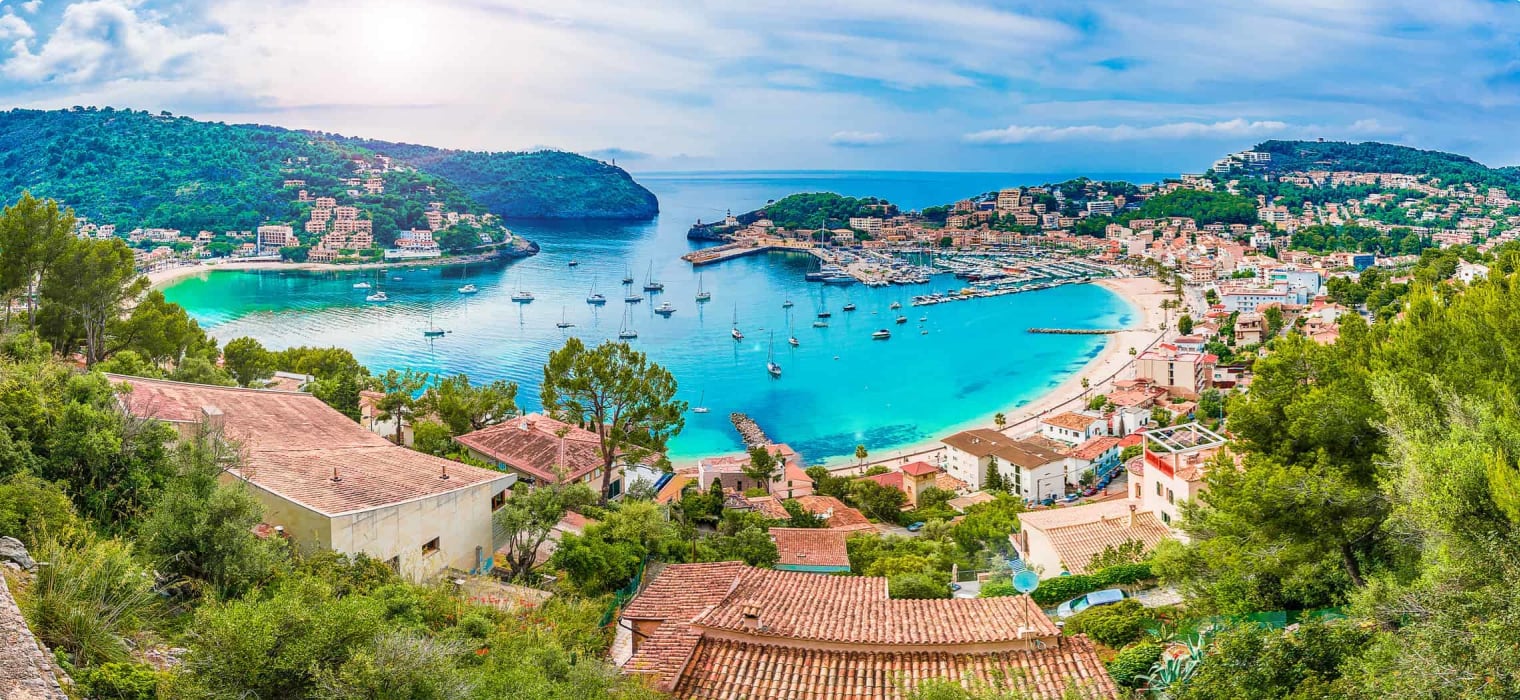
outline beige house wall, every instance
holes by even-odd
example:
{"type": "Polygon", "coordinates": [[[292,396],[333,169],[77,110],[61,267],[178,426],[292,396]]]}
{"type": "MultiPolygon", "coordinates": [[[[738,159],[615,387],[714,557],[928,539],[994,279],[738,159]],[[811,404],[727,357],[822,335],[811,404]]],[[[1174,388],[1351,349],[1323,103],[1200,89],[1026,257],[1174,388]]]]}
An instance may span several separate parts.
{"type": "Polygon", "coordinates": [[[492,523],[491,496],[508,487],[509,477],[498,479],[450,492],[394,505],[338,516],[332,519],[332,549],[343,552],[364,552],[383,561],[397,559],[399,571],[403,577],[415,581],[426,580],[449,568],[467,571],[479,571],[495,550],[492,523]],[[438,550],[424,554],[424,544],[438,538],[438,550]]]}

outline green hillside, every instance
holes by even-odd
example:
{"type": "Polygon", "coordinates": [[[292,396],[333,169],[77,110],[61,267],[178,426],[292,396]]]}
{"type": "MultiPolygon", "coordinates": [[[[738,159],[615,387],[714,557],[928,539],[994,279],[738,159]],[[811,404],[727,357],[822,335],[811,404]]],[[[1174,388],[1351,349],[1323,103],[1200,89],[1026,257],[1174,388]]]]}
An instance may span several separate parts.
{"type": "Polygon", "coordinates": [[[387,155],[415,168],[384,173],[385,195],[358,195],[353,202],[376,220],[376,231],[421,227],[424,208],[429,201],[442,201],[452,209],[512,217],[648,217],[654,213],[653,196],[616,168],[572,154],[468,154],[331,136],[256,125],[228,125],[136,111],[88,108],[65,111],[14,110],[0,114],[0,197],[13,200],[24,190],[59,200],[93,221],[126,228],[159,227],[197,230],[249,229],[266,222],[293,222],[303,213],[283,182],[299,178],[315,196],[348,192],[341,179],[353,177],[356,157],[375,164],[377,155],[387,155]],[[427,163],[405,163],[406,157],[416,155],[427,163]]]}
{"type": "Polygon", "coordinates": [[[1254,150],[1273,154],[1270,169],[1274,171],[1311,170],[1340,170],[1362,172],[1386,172],[1433,176],[1446,183],[1465,182],[1504,186],[1520,183],[1520,173],[1514,168],[1490,168],[1466,156],[1443,152],[1423,150],[1410,147],[1376,142],[1363,143],[1272,140],[1257,145],[1254,150]]]}

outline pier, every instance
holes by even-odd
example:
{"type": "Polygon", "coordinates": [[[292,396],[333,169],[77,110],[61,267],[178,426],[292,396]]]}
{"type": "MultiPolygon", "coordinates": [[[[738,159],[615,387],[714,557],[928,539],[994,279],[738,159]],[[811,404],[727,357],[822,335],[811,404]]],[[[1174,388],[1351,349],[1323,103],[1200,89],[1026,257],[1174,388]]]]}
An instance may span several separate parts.
{"type": "Polygon", "coordinates": [[[718,263],[744,256],[771,251],[779,248],[769,245],[750,245],[743,243],[729,243],[721,245],[703,249],[684,255],[681,259],[687,261],[695,267],[718,263]]]}
{"type": "Polygon", "coordinates": [[[1030,333],[1041,334],[1076,335],[1106,335],[1118,333],[1122,331],[1115,329],[1077,329],[1055,328],[1030,328],[1026,331],[1030,333]]]}
{"type": "Polygon", "coordinates": [[[771,440],[751,417],[741,412],[730,413],[730,419],[739,433],[747,448],[772,444],[771,440]]]}

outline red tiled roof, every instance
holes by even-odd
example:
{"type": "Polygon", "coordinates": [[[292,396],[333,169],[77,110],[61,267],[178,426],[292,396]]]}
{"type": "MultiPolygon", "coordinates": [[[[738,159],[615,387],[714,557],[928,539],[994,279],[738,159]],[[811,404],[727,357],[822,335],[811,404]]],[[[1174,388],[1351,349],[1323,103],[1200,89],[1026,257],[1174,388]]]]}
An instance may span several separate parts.
{"type": "Polygon", "coordinates": [[[599,440],[595,433],[539,414],[533,413],[493,426],[455,437],[456,442],[543,482],[558,483],[562,474],[568,481],[574,481],[603,466],[599,440]]]}
{"type": "Polygon", "coordinates": [[[941,471],[937,468],[923,461],[916,461],[903,466],[900,471],[911,476],[924,476],[937,473],[941,471]]]}
{"type": "Polygon", "coordinates": [[[1089,461],[1097,459],[1109,451],[1117,447],[1120,442],[1119,438],[1107,436],[1099,436],[1090,439],[1074,449],[1071,453],[1073,457],[1089,461]]]}
{"type": "Polygon", "coordinates": [[[869,480],[881,485],[900,490],[903,490],[903,473],[892,471],[891,472],[859,477],[858,480],[869,480]]]}
{"type": "Polygon", "coordinates": [[[230,473],[272,493],[328,516],[367,510],[444,493],[495,480],[510,478],[506,474],[437,458],[396,445],[362,427],[313,396],[304,393],[212,386],[107,374],[113,382],[129,384],[130,390],[120,395],[123,406],[132,415],[183,424],[221,421],[224,436],[241,444],[242,460],[230,473]]]}
{"type": "Polygon", "coordinates": [[[1066,412],[1042,419],[1043,423],[1071,430],[1084,431],[1093,423],[1102,419],[1071,412],[1066,412]]]}
{"type": "Polygon", "coordinates": [[[850,567],[846,541],[848,534],[840,530],[821,528],[770,528],[769,533],[777,547],[779,555],[778,565],[850,567]]]}
{"type": "Polygon", "coordinates": [[[847,651],[778,646],[748,641],[701,639],[672,692],[678,699],[815,700],[842,698],[865,700],[895,700],[930,679],[950,680],[1006,678],[1012,686],[1034,698],[1054,700],[1064,697],[1069,684],[1075,685],[1082,697],[1115,698],[1118,692],[1086,636],[1053,639],[1053,644],[1037,651],[1007,651],[979,654],[927,651],[903,652],[881,651],[847,651]]]}
{"type": "Polygon", "coordinates": [[[751,568],[737,563],[676,565],[665,568],[623,613],[627,619],[661,622],[624,667],[628,672],[654,674],[657,688],[681,698],[748,698],[759,700],[848,698],[894,700],[924,680],[1007,677],[1022,690],[1040,698],[1060,698],[1070,682],[1092,697],[1115,698],[1116,689],[1085,636],[1062,637],[1059,630],[1027,596],[979,599],[889,600],[885,578],[834,576],[751,568]]]}
{"type": "Polygon", "coordinates": [[[1043,532],[1067,570],[1074,574],[1085,574],[1094,556],[1102,552],[1108,547],[1117,547],[1131,541],[1140,541],[1144,551],[1150,551],[1161,541],[1171,536],[1169,528],[1151,511],[1131,511],[1135,504],[1129,500],[1119,499],[1078,506],[1027,512],[1020,515],[1021,526],[1027,530],[1043,532]]]}

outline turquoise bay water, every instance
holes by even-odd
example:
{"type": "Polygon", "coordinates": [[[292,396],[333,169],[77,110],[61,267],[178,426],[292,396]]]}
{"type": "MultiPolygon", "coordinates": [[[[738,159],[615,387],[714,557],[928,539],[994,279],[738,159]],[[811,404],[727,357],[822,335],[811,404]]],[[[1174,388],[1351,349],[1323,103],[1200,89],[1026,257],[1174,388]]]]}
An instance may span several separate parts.
{"type": "Polygon", "coordinates": [[[709,407],[709,414],[688,413],[685,430],[670,446],[674,460],[739,450],[742,446],[727,416],[735,410],[751,414],[774,439],[788,442],[811,462],[849,454],[861,443],[879,457],[1034,398],[1057,385],[1101,351],[1105,339],[1094,336],[1030,335],[1028,326],[1121,327],[1139,321],[1128,303],[1094,284],[927,307],[908,307],[909,295],[959,286],[946,274],[929,285],[901,288],[829,287],[804,281],[808,257],[783,254],[747,257],[703,269],[703,280],[712,302],[695,303],[698,275],[678,257],[697,247],[684,237],[691,222],[751,209],[792,192],[829,190],[856,196],[876,195],[913,209],[1002,187],[1058,180],[1065,176],[938,173],[675,173],[638,176],[660,199],[663,214],[654,222],[516,222],[511,228],[541,245],[542,254],[506,265],[357,272],[250,271],[209,273],[179,282],[165,291],[221,340],[252,335],[274,349],[297,345],[340,345],[373,369],[404,368],[469,375],[475,381],[504,378],[518,383],[522,407],[536,409],[543,361],[572,334],[590,343],[616,337],[626,309],[640,338],[631,342],[674,373],[686,401],[709,407]],[[667,288],[626,306],[620,279],[631,270],[638,291],[650,269],[667,288]],[[386,291],[392,301],[370,304],[352,285],[362,280],[386,291]],[[765,372],[772,339],[783,376],[775,380],[765,372]],[[589,307],[584,300],[593,287],[609,299],[605,307],[589,307]],[[537,296],[531,304],[514,304],[508,297],[521,287],[537,296]],[[893,324],[892,301],[903,301],[908,324],[893,324]],[[818,309],[832,311],[829,328],[811,327],[818,309]],[[432,323],[451,333],[430,341],[421,332],[432,323]],[[678,310],[667,319],[653,312],[666,299],[678,310]],[[746,338],[738,343],[728,335],[735,317],[746,338]],[[891,340],[870,339],[879,327],[892,330],[891,340]],[[469,282],[481,290],[461,296],[456,289],[469,282]],[[854,313],[840,310],[847,299],[859,306],[854,313]],[[793,333],[801,343],[794,349],[785,340],[793,333]],[[576,326],[558,329],[561,318],[576,326]]]}

